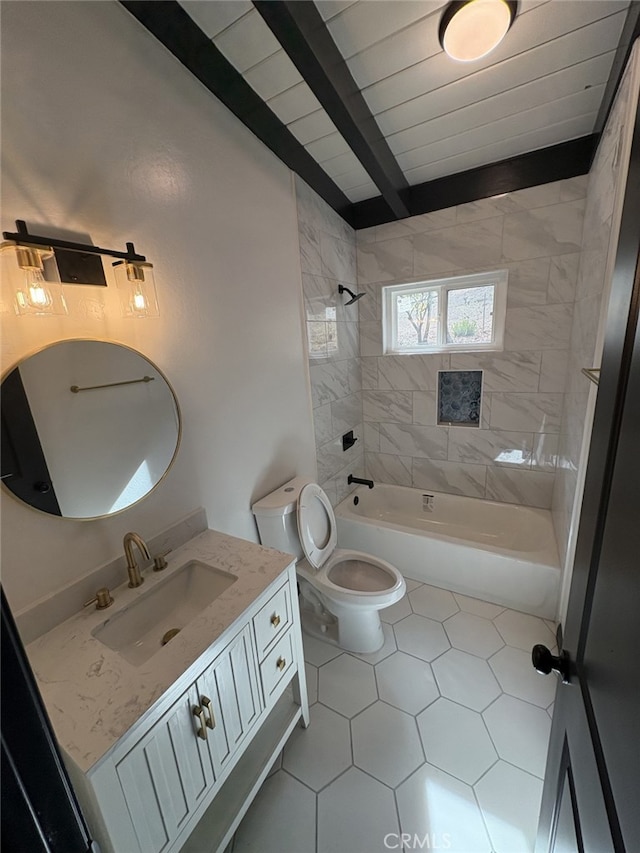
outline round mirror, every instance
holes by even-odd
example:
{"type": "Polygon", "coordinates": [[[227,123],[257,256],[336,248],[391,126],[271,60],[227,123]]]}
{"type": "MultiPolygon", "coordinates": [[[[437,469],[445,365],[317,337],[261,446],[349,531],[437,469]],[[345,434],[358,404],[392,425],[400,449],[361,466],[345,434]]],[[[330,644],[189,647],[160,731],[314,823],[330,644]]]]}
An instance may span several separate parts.
{"type": "Polygon", "coordinates": [[[2,433],[1,460],[3,485],[17,497],[37,510],[68,518],[85,519],[104,517],[121,511],[145,497],[163,478],[177,454],[181,432],[180,415],[177,399],[165,376],[154,364],[134,350],[121,345],[93,340],[70,340],[54,344],[22,360],[2,381],[0,410],[2,433]]]}

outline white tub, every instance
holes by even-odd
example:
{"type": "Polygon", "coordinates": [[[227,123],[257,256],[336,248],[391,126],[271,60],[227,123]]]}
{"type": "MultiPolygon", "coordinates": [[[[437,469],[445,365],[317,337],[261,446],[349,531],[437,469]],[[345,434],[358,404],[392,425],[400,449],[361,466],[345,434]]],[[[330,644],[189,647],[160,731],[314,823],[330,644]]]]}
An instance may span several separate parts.
{"type": "Polygon", "coordinates": [[[550,619],[555,619],[561,571],[550,511],[440,493],[429,493],[410,488],[381,484],[371,490],[361,486],[336,508],[339,547],[358,549],[382,558],[396,566],[405,577],[550,619]]]}

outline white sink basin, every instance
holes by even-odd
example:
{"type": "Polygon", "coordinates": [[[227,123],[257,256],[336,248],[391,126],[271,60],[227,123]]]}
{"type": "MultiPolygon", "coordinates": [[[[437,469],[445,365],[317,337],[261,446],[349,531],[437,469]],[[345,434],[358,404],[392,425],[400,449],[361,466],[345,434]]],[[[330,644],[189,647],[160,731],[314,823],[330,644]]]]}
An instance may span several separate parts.
{"type": "Polygon", "coordinates": [[[168,640],[163,643],[166,634],[174,629],[182,629],[198,614],[217,598],[237,580],[236,575],[196,560],[191,560],[124,609],[114,615],[92,631],[92,635],[101,642],[121,655],[132,664],[140,665],[157,653],[168,640]]]}

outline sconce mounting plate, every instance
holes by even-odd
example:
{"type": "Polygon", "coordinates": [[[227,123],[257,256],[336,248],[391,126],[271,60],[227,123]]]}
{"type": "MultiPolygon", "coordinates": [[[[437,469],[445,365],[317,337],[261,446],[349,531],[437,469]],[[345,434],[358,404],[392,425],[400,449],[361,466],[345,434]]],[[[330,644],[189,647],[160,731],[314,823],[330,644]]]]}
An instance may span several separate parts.
{"type": "Polygon", "coordinates": [[[82,284],[97,286],[107,286],[102,260],[100,256],[79,251],[74,251],[53,247],[60,278],[63,283],[82,284]]]}

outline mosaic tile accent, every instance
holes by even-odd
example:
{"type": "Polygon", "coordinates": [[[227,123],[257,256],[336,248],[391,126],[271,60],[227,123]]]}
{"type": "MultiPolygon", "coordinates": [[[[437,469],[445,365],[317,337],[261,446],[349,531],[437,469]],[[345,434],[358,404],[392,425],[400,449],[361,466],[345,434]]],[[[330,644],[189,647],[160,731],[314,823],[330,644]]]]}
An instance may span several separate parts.
{"type": "Polygon", "coordinates": [[[438,423],[479,427],[482,387],[482,371],[457,371],[445,370],[438,373],[438,423]]]}

